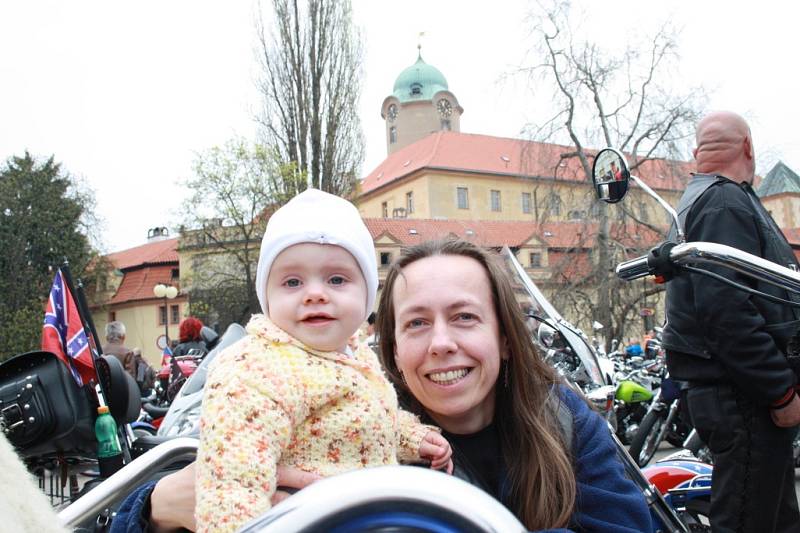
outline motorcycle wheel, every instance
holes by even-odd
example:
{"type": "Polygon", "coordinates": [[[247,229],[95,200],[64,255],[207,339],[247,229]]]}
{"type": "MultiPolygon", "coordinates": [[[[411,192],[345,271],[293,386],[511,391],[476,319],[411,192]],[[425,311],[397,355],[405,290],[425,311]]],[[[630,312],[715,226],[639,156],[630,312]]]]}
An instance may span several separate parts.
{"type": "Polygon", "coordinates": [[[629,452],[640,468],[647,465],[653,457],[660,444],[665,432],[664,429],[668,412],[665,408],[664,410],[658,411],[652,411],[648,413],[642,421],[633,439],[629,448],[629,452]]]}

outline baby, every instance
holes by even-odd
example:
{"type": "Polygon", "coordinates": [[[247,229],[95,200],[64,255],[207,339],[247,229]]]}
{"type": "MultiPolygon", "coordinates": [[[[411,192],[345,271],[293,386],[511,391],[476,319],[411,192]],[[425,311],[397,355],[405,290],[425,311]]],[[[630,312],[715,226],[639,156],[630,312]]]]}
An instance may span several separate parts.
{"type": "Polygon", "coordinates": [[[398,408],[396,393],[384,375],[376,355],[362,342],[353,351],[346,343],[372,310],[378,287],[376,258],[372,239],[356,208],[346,200],[311,188],[292,199],[270,217],[262,242],[255,284],[263,315],[254,315],[247,326],[248,336],[222,352],[212,366],[203,399],[196,481],[197,495],[196,515],[198,531],[233,531],[268,509],[276,487],[276,468],[280,464],[327,476],[358,468],[428,460],[433,468],[452,471],[451,448],[435,427],[420,424],[415,416],[398,408]]]}

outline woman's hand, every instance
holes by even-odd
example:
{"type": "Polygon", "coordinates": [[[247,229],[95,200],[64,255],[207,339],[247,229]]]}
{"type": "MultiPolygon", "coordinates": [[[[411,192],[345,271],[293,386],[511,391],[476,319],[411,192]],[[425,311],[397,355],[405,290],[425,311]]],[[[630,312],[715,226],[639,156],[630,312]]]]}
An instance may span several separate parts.
{"type": "Polygon", "coordinates": [[[448,441],[442,435],[435,431],[429,431],[425,436],[421,444],[419,453],[422,458],[430,460],[432,469],[443,470],[450,474],[453,472],[452,449],[448,441]]]}
{"type": "MultiPolygon", "coordinates": [[[[150,518],[150,527],[157,532],[168,532],[184,528],[194,532],[196,526],[194,514],[195,508],[195,463],[193,462],[184,468],[163,478],[157,483],[150,496],[151,509],[150,518]]],[[[301,489],[320,479],[318,475],[290,467],[278,466],[277,471],[277,480],[278,486],[296,489],[301,489]]],[[[273,496],[270,503],[274,506],[291,495],[287,492],[278,490],[273,496]]]]}
{"type": "Polygon", "coordinates": [[[151,509],[150,518],[150,524],[152,529],[157,532],[173,531],[184,527],[193,532],[196,528],[194,515],[195,505],[195,463],[193,462],[182,469],[159,480],[150,496],[151,509]]]}
{"type": "Polygon", "coordinates": [[[282,488],[287,488],[299,490],[322,478],[316,474],[300,470],[296,468],[285,466],[278,466],[277,471],[277,481],[278,489],[271,499],[271,504],[274,506],[290,496],[292,493],[280,490],[282,488]]]}

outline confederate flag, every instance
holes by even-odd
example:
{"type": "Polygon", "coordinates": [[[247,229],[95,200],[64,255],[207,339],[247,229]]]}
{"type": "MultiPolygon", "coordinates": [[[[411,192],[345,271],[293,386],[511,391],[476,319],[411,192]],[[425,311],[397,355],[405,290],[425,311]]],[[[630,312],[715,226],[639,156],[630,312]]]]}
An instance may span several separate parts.
{"type": "Polygon", "coordinates": [[[78,384],[82,385],[96,378],[91,350],[76,304],[62,273],[60,268],[56,274],[51,290],[46,310],[42,335],[42,350],[52,352],[67,365],[78,384]]]}

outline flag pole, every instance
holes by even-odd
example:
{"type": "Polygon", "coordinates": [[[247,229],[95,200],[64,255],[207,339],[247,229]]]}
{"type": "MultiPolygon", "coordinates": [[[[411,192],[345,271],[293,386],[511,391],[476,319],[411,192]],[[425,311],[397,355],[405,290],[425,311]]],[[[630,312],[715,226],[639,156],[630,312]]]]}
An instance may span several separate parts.
{"type": "MultiPolygon", "coordinates": [[[[102,353],[102,348],[98,341],[97,333],[92,318],[85,300],[82,284],[80,286],[81,291],[76,291],[74,285],[73,280],[69,266],[69,261],[65,259],[61,266],[62,274],[68,289],[73,296],[76,304],[81,323],[85,331],[92,337],[94,350],[90,344],[89,349],[95,370],[95,374],[97,374],[97,361],[102,353]]],[[[95,390],[98,396],[100,406],[107,406],[105,392],[101,381],[97,375],[95,390]]]]}

